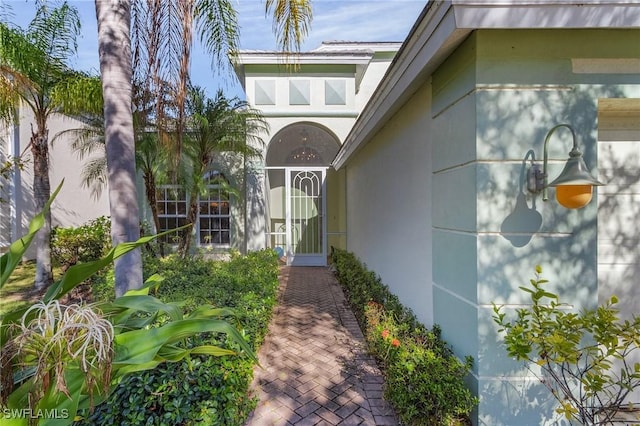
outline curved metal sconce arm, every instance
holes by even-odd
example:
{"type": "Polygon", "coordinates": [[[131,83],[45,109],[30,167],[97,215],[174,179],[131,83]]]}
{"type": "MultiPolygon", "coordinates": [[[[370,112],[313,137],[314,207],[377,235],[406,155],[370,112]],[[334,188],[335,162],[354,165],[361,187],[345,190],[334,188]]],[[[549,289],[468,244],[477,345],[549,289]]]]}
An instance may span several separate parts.
{"type": "Polygon", "coordinates": [[[572,135],[573,141],[572,149],[569,154],[570,157],[581,156],[582,154],[577,147],[576,137],[574,129],[568,124],[563,123],[555,126],[549,130],[545,138],[543,146],[543,169],[542,173],[543,179],[543,201],[548,201],[548,175],[547,171],[548,163],[548,144],[550,139],[553,134],[558,128],[565,127],[570,130],[572,135]]]}
{"type": "Polygon", "coordinates": [[[574,129],[569,124],[563,123],[555,126],[549,130],[545,137],[543,148],[543,167],[541,171],[539,164],[533,164],[528,172],[528,190],[533,193],[543,192],[543,201],[548,201],[548,187],[553,186],[562,186],[567,187],[576,185],[581,186],[599,186],[604,184],[593,177],[589,171],[582,157],[582,153],[578,148],[576,135],[574,129]],[[557,129],[564,127],[570,130],[573,140],[572,148],[564,168],[559,176],[549,184],[548,179],[548,144],[551,137],[557,129]]]}

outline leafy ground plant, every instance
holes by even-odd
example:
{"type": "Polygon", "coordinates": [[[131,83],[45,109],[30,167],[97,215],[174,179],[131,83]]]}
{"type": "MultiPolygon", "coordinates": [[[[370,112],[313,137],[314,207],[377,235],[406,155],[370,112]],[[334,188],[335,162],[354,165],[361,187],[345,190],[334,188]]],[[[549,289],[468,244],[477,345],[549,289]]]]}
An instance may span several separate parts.
{"type": "Polygon", "coordinates": [[[515,319],[509,320],[502,307],[494,305],[494,320],[500,328],[508,354],[515,359],[527,361],[529,370],[547,387],[559,404],[557,412],[583,425],[612,425],[617,413],[628,406],[625,402],[630,393],[640,385],[640,363],[629,362],[630,354],[638,349],[640,342],[640,317],[622,321],[616,308],[617,299],[614,295],[603,305],[595,309],[576,313],[566,304],[561,303],[558,296],[544,288],[548,281],[541,277],[542,268],[537,265],[535,278],[530,281],[530,286],[519,288],[530,296],[531,302],[529,307],[517,309],[515,319]]]}
{"type": "MultiPolygon", "coordinates": [[[[50,287],[41,302],[32,307],[18,309],[2,315],[0,319],[0,401],[3,425],[35,423],[46,424],[70,424],[79,410],[90,409],[105,398],[128,373],[151,369],[165,362],[179,361],[192,355],[229,355],[242,352],[255,359],[253,352],[237,329],[223,318],[233,316],[233,311],[202,304],[185,315],[178,302],[166,303],[148,294],[149,290],[158,286],[162,280],[157,275],[151,276],[140,290],[134,290],[100,306],[99,311],[93,306],[64,306],[59,303],[60,298],[119,257],[147,243],[154,237],[145,237],[135,242],[121,244],[114,248],[103,258],[70,267],[60,281],[50,287]],[[208,344],[191,346],[186,344],[187,340],[203,333],[222,333],[233,344],[234,350],[208,344]],[[28,413],[64,413],[50,418],[31,417],[28,413]]],[[[8,252],[0,257],[0,291],[44,223],[44,211],[31,221],[28,234],[13,243],[8,252]]],[[[46,211],[59,190],[60,185],[45,206],[46,211]]]]}
{"type": "MultiPolygon", "coordinates": [[[[91,413],[83,413],[84,419],[74,425],[108,426],[123,424],[152,424],[159,425],[242,426],[257,402],[249,387],[252,379],[255,362],[248,357],[216,357],[193,355],[179,362],[164,363],[151,370],[136,372],[126,376],[108,398],[91,413]]],[[[166,303],[184,300],[184,311],[190,312],[202,303],[230,307],[237,313],[235,320],[239,321],[240,332],[252,349],[257,350],[266,333],[276,299],[278,284],[278,255],[270,249],[243,254],[232,254],[230,259],[225,261],[211,260],[196,257],[184,259],[174,255],[162,259],[150,258],[145,260],[145,276],[160,274],[165,278],[155,295],[166,303]]],[[[225,345],[226,336],[211,333],[190,339],[189,345],[225,345]]]]}

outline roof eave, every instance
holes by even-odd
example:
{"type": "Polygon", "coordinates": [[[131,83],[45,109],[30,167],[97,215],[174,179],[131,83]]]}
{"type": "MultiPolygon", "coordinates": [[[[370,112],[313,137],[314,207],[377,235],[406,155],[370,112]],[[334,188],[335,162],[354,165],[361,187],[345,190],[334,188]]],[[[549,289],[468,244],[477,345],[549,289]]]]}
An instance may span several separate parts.
{"type": "Polygon", "coordinates": [[[375,92],[361,113],[332,164],[338,170],[382,127],[387,120],[397,112],[413,93],[420,87],[455,48],[474,30],[487,29],[611,28],[640,28],[640,3],[623,0],[594,0],[590,3],[572,0],[451,0],[443,2],[429,2],[416,22],[375,92]]]}

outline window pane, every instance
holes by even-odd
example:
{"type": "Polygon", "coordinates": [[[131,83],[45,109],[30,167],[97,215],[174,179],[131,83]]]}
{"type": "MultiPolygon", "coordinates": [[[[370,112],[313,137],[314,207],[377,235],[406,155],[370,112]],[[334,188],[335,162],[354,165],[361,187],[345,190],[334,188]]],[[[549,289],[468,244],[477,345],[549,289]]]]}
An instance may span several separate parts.
{"type": "Polygon", "coordinates": [[[275,105],[275,80],[256,80],[255,83],[255,105],[275,105]]]}
{"type": "Polygon", "coordinates": [[[289,101],[290,105],[310,105],[310,80],[291,80],[289,83],[289,101]]]}
{"type": "Polygon", "coordinates": [[[223,244],[230,244],[230,232],[228,231],[222,231],[220,234],[220,243],[223,244]]]}
{"type": "Polygon", "coordinates": [[[229,203],[227,202],[222,202],[221,204],[220,202],[220,207],[219,214],[224,215],[229,215],[230,213],[229,203]]]}
{"type": "Polygon", "coordinates": [[[325,105],[346,105],[346,85],[345,80],[325,80],[325,105]]]}
{"type": "Polygon", "coordinates": [[[212,243],[210,234],[208,233],[210,232],[202,232],[201,230],[200,235],[200,244],[202,244],[207,245],[212,243]]]}
{"type": "Polygon", "coordinates": [[[208,202],[201,202],[203,201],[199,202],[199,214],[202,215],[208,215],[210,214],[208,202]]]}

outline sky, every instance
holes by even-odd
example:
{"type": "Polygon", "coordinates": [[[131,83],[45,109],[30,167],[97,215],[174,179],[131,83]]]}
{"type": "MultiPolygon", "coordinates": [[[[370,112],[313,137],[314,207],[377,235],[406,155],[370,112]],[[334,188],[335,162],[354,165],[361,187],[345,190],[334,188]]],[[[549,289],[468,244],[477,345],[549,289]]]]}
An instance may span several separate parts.
{"type": "MultiPolygon", "coordinates": [[[[326,0],[312,0],[313,10],[313,21],[307,38],[302,47],[303,52],[319,47],[322,41],[336,40],[345,41],[403,41],[428,0],[344,0],[340,1],[326,0]]],[[[265,17],[264,0],[234,0],[239,15],[240,33],[240,48],[250,50],[276,50],[277,48],[271,26],[272,22],[270,17],[265,17]]],[[[97,30],[94,1],[90,0],[68,0],[79,11],[82,25],[82,34],[79,40],[78,56],[69,65],[76,69],[98,74],[97,30]]],[[[240,84],[234,76],[225,77],[215,76],[211,69],[211,61],[198,46],[194,47],[191,68],[192,81],[206,90],[209,96],[213,96],[220,87],[228,97],[236,96],[245,98],[240,84]]],[[[34,15],[34,0],[0,0],[0,3],[11,6],[12,22],[25,29],[34,15]]]]}

